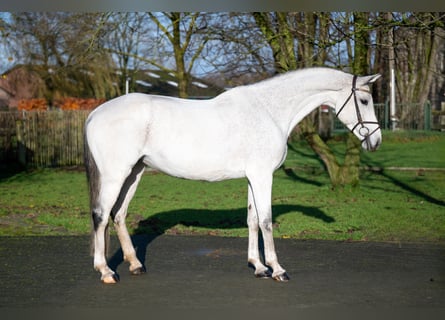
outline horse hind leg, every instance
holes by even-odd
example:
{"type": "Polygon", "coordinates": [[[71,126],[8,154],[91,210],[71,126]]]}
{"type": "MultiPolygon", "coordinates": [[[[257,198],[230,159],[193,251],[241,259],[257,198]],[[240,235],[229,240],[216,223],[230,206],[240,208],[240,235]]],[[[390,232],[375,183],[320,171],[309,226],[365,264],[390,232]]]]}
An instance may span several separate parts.
{"type": "Polygon", "coordinates": [[[100,175],[100,186],[98,192],[98,196],[95,202],[92,206],[93,234],[94,254],[94,268],[101,273],[101,280],[105,283],[116,283],[118,280],[118,275],[107,265],[106,253],[108,245],[108,239],[107,232],[109,225],[108,225],[110,216],[121,198],[121,192],[128,175],[128,172],[131,172],[131,166],[130,169],[119,171],[115,170],[111,172],[109,171],[100,175]]]}
{"type": "Polygon", "coordinates": [[[119,280],[117,274],[108,266],[106,258],[106,253],[108,245],[108,238],[107,233],[110,214],[115,202],[119,195],[121,189],[122,183],[120,180],[114,180],[107,178],[109,179],[101,179],[101,185],[98,200],[92,209],[93,232],[94,254],[94,269],[101,273],[101,280],[105,283],[115,283],[119,280]]]}
{"type": "Polygon", "coordinates": [[[126,226],[126,217],[129,204],[135,193],[138,184],[141,178],[145,168],[145,166],[140,159],[133,168],[130,174],[125,181],[122,188],[118,199],[112,210],[112,216],[123,253],[125,262],[126,261],[130,263],[129,270],[131,274],[136,275],[145,273],[145,268],[138,258],[126,226]]]}

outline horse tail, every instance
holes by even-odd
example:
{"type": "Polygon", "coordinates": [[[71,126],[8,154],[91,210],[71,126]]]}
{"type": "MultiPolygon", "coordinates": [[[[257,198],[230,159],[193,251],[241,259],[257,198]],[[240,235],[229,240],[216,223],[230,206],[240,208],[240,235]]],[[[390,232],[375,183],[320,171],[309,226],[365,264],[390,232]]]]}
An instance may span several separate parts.
{"type": "MultiPolygon", "coordinates": [[[[94,256],[94,240],[96,228],[97,211],[100,188],[100,173],[93,155],[92,154],[89,146],[88,137],[86,131],[86,127],[85,125],[84,138],[84,163],[86,171],[89,193],[89,203],[91,215],[91,229],[90,250],[90,254],[94,256]]],[[[106,229],[105,240],[105,252],[108,252],[109,234],[108,225],[106,229]]]]}

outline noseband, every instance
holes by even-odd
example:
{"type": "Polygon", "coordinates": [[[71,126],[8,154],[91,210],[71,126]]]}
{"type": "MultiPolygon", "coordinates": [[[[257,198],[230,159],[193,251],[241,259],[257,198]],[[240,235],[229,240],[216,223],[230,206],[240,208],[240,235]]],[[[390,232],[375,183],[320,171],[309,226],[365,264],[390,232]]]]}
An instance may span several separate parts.
{"type": "Polygon", "coordinates": [[[379,123],[374,121],[363,121],[361,113],[358,104],[356,91],[370,92],[367,90],[361,89],[356,87],[357,74],[353,76],[351,93],[350,94],[336,115],[338,117],[346,105],[353,96],[357,118],[357,122],[354,126],[350,131],[353,132],[359,126],[358,134],[363,138],[361,142],[367,141],[369,137],[380,129],[379,123]],[[370,132],[368,128],[364,124],[376,124],[377,128],[370,132]]]}

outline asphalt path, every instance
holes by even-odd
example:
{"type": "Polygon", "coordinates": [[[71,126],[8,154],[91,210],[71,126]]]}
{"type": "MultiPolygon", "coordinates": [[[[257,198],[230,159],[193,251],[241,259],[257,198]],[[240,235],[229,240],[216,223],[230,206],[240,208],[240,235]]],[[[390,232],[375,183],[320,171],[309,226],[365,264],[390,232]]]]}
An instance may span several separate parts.
{"type": "Polygon", "coordinates": [[[113,285],[101,284],[99,275],[92,267],[92,259],[89,255],[89,237],[0,237],[0,308],[113,308],[120,307],[165,308],[179,310],[190,308],[248,308],[258,306],[289,309],[336,307],[392,307],[432,309],[440,310],[445,307],[445,246],[441,244],[310,241],[287,239],[276,239],[277,252],[281,263],[291,278],[287,283],[256,279],[247,264],[247,239],[204,236],[172,236],[164,235],[156,237],[143,235],[132,237],[139,255],[146,267],[147,273],[140,276],[133,276],[128,273],[128,265],[122,261],[122,253],[116,238],[112,238],[109,261],[120,277],[120,283],[113,285]]]}

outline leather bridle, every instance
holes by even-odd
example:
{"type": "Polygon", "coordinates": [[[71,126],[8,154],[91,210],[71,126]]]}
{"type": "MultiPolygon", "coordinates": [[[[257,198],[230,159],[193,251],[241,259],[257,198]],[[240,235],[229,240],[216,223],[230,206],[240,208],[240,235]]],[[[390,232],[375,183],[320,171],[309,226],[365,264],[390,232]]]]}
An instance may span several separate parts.
{"type": "Polygon", "coordinates": [[[375,121],[363,121],[361,113],[359,107],[357,99],[356,91],[361,91],[369,93],[369,91],[364,89],[357,88],[356,85],[357,75],[354,75],[353,77],[351,93],[350,94],[342,106],[336,114],[337,118],[352,97],[354,98],[354,102],[356,111],[357,118],[357,122],[350,131],[353,132],[359,126],[358,134],[363,138],[361,142],[367,141],[369,137],[380,129],[379,123],[375,121]],[[378,126],[371,132],[364,124],[375,124],[378,126]]]}

